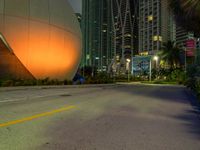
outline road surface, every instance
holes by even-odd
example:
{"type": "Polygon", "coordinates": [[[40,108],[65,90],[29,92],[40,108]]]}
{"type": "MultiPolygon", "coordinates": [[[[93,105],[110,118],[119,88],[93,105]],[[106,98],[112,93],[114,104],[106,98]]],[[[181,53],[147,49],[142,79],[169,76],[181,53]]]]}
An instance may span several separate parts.
{"type": "Polygon", "coordinates": [[[144,85],[136,84],[123,84],[125,85],[103,86],[97,86],[81,88],[29,88],[9,90],[4,90],[0,89],[0,150],[200,150],[200,118],[198,109],[193,102],[194,99],[185,87],[173,86],[144,85]]]}

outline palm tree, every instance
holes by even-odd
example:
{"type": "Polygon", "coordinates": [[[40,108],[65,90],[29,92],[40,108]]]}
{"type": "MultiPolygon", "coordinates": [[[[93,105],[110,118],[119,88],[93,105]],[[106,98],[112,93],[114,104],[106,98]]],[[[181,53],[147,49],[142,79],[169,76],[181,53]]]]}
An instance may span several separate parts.
{"type": "Polygon", "coordinates": [[[200,0],[171,0],[170,5],[172,9],[175,14],[175,18],[176,18],[178,24],[184,28],[189,31],[193,31],[198,37],[200,34],[200,0]]]}
{"type": "Polygon", "coordinates": [[[164,64],[168,64],[166,65],[169,66],[170,69],[174,69],[179,67],[181,63],[180,55],[182,50],[174,43],[176,42],[168,41],[167,43],[163,43],[163,47],[161,51],[158,53],[160,54],[158,54],[161,59],[162,60],[166,63],[164,64]]]}

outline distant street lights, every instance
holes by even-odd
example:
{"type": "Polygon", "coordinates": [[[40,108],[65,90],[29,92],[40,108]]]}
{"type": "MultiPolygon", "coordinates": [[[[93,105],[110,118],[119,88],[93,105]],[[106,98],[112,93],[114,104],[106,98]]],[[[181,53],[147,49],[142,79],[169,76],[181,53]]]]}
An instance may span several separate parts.
{"type": "Polygon", "coordinates": [[[128,83],[130,80],[130,64],[131,60],[130,59],[126,59],[126,68],[128,72],[127,79],[128,77],[128,83]]]}

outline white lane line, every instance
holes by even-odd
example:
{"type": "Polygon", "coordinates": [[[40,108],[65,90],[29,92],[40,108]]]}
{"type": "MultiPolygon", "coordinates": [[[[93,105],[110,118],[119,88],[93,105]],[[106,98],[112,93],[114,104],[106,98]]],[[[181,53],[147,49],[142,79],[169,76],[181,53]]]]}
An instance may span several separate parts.
{"type": "Polygon", "coordinates": [[[21,99],[8,100],[6,100],[0,101],[0,103],[12,102],[23,101],[27,99],[25,98],[19,98],[21,99]]]}

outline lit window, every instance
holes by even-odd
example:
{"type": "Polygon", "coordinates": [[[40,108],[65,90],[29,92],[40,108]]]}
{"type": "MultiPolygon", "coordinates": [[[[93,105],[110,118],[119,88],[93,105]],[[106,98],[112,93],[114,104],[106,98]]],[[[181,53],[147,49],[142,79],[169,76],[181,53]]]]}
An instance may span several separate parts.
{"type": "Polygon", "coordinates": [[[156,35],[157,36],[153,36],[153,41],[158,41],[158,36],[156,35]]]}
{"type": "Polygon", "coordinates": [[[153,16],[151,15],[149,16],[148,17],[148,21],[153,21],[153,16]]]}
{"type": "Polygon", "coordinates": [[[154,36],[153,37],[153,41],[161,41],[162,43],[162,36],[156,35],[154,36]]]}
{"type": "Polygon", "coordinates": [[[129,49],[131,49],[131,46],[129,45],[125,45],[124,48],[129,49]]]}
{"type": "Polygon", "coordinates": [[[144,51],[139,53],[141,54],[139,55],[143,56],[147,56],[148,55],[148,51],[144,51]]]}
{"type": "Polygon", "coordinates": [[[90,59],[90,55],[88,54],[87,53],[86,59],[89,60],[90,59]]]}
{"type": "Polygon", "coordinates": [[[162,41],[162,36],[159,36],[159,41],[162,41]]]}
{"type": "Polygon", "coordinates": [[[131,37],[131,34],[125,34],[125,37],[131,37]]]}

